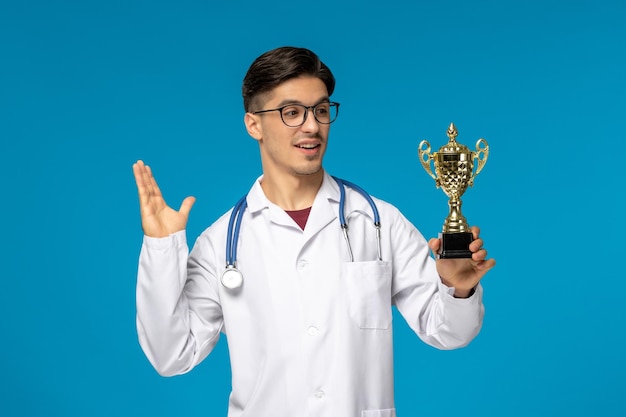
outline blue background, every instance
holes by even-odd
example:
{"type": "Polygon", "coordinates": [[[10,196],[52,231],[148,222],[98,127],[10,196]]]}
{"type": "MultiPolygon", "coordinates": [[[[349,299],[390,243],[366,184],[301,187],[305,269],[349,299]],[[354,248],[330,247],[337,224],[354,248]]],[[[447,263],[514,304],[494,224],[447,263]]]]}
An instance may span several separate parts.
{"type": "Polygon", "coordinates": [[[396,204],[427,238],[437,233],[447,212],[446,198],[418,163],[417,144],[427,138],[435,149],[444,144],[450,121],[459,128],[458,140],[472,148],[479,137],[485,138],[492,149],[486,166],[464,198],[464,215],[482,228],[487,247],[499,263],[484,281],[486,318],[482,332],[468,348],[446,353],[423,345],[395,315],[397,409],[400,416],[625,416],[626,336],[623,181],[626,98],[626,5],[623,0],[570,1],[308,2],[109,1],[3,2],[0,6],[0,170],[2,234],[0,296],[0,415],[5,416],[225,416],[230,380],[228,357],[224,340],[204,363],[185,376],[162,379],[151,367],[138,346],[134,318],[135,273],[142,236],[131,164],[140,157],[153,167],[167,200],[176,207],[190,193],[198,197],[188,228],[190,242],[244,193],[260,172],[257,144],[245,134],[239,85],[250,63],[264,51],[287,44],[312,48],[330,66],[339,82],[333,98],[342,103],[341,115],[333,127],[325,167],[334,174],[355,181],[376,196],[396,204]]]}

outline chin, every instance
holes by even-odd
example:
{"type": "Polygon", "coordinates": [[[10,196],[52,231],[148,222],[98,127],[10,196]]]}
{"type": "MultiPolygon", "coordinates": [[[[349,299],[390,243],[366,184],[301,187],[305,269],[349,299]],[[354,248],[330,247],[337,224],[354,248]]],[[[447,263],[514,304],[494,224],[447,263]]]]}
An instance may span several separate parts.
{"type": "Polygon", "coordinates": [[[296,176],[310,176],[315,175],[321,172],[322,170],[322,166],[320,165],[318,166],[299,169],[294,169],[293,171],[296,176]]]}

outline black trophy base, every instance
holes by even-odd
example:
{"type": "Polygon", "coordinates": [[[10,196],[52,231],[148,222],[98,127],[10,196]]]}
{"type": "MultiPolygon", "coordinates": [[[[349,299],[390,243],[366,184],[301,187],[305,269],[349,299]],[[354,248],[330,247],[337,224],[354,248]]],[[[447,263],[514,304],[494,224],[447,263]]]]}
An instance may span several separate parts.
{"type": "Polygon", "coordinates": [[[441,240],[441,245],[440,250],[437,255],[437,257],[443,259],[466,258],[471,258],[472,253],[469,249],[469,245],[473,240],[473,234],[470,232],[459,232],[455,233],[438,233],[441,240]]]}

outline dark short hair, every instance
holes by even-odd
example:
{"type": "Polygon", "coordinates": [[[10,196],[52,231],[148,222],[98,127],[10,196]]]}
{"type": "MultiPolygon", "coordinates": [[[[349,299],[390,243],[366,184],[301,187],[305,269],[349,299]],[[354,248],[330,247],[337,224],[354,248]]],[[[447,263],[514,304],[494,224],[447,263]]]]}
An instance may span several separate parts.
{"type": "Polygon", "coordinates": [[[242,93],[245,112],[252,111],[252,107],[257,104],[256,99],[261,95],[270,91],[282,83],[290,79],[305,75],[309,75],[320,79],[326,86],[329,96],[333,93],[335,85],[335,79],[331,71],[319,58],[316,54],[306,48],[288,47],[279,47],[263,54],[254,61],[248,70],[242,84],[242,93]]]}

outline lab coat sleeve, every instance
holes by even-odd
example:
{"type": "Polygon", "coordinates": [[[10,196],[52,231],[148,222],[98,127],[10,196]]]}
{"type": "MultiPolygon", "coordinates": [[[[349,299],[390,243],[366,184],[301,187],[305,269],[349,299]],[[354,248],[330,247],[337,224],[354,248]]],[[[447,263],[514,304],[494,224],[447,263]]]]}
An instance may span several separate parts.
{"type": "Polygon", "coordinates": [[[392,232],[393,274],[392,294],[394,303],[411,328],[425,343],[440,349],[453,349],[466,346],[474,339],[481,329],[484,313],[482,301],[483,288],[479,284],[473,295],[466,299],[453,298],[454,288],[445,287],[437,272],[434,259],[430,255],[430,251],[426,240],[421,234],[408,220],[399,213],[393,222],[392,232]]]}
{"type": "Polygon", "coordinates": [[[140,255],[136,290],[137,328],[140,345],[151,363],[158,373],[164,376],[170,376],[188,372],[208,355],[217,342],[223,324],[217,289],[207,275],[205,269],[196,267],[199,262],[188,255],[188,249],[184,230],[165,238],[152,238],[145,235],[140,255]]]}

